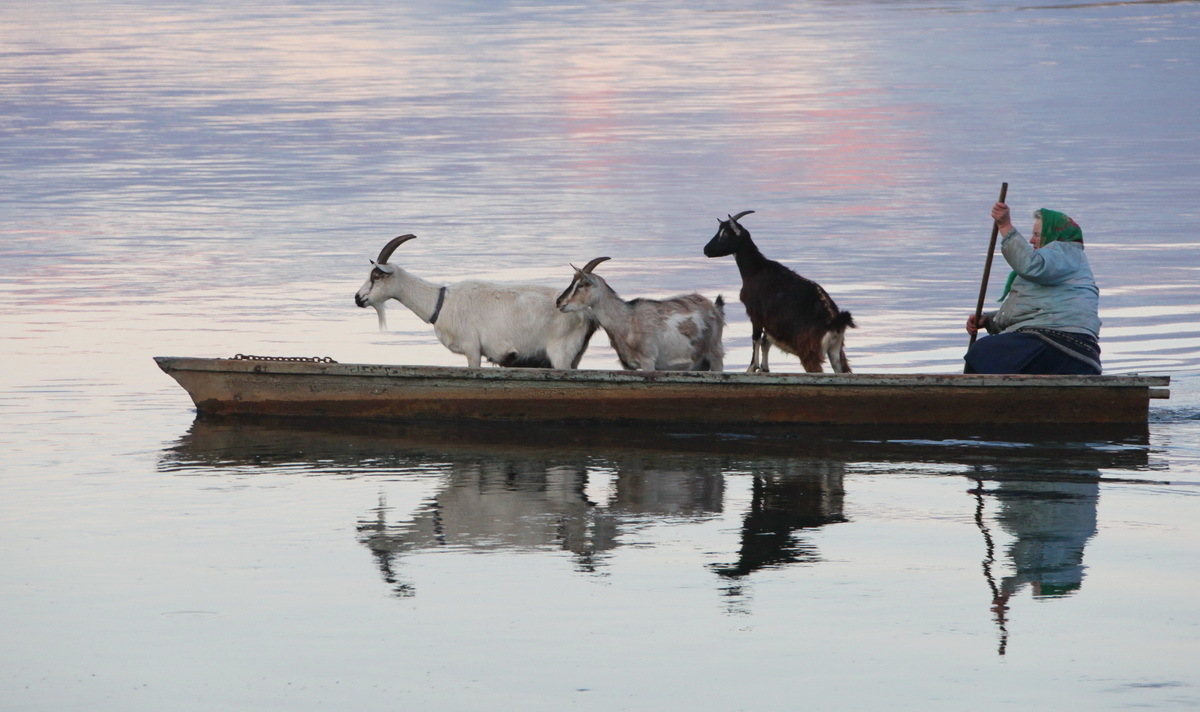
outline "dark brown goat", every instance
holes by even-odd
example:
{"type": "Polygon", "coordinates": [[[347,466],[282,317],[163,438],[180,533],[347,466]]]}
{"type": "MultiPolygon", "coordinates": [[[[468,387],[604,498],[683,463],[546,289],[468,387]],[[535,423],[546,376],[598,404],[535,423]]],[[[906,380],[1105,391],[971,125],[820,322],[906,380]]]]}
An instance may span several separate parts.
{"type": "Polygon", "coordinates": [[[771,344],[799,357],[806,372],[823,372],[822,363],[827,356],[835,373],[851,372],[843,347],[845,330],[856,326],[850,312],[840,310],[821,286],[777,262],[767,259],[754,244],[748,231],[737,220],[755,211],[745,211],[722,222],[718,217],[719,229],[703,250],[708,258],[734,255],[743,281],[740,297],[751,321],[753,353],[748,372],[769,372],[768,353],[771,344]]]}

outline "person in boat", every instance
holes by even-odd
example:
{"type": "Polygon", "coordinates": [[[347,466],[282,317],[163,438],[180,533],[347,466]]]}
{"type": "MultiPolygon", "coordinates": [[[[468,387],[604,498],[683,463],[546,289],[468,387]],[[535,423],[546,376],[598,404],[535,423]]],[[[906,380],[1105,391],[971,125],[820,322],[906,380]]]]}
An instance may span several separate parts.
{"type": "Polygon", "coordinates": [[[989,335],[973,343],[965,356],[967,373],[1014,374],[1101,374],[1098,338],[1101,322],[1098,316],[1099,291],[1084,250],[1082,230],[1075,221],[1060,212],[1044,209],[1035,212],[1032,238],[1027,242],[1013,225],[1008,205],[996,202],[991,213],[1003,238],[1001,245],[1003,256],[1012,269],[1000,299],[1002,305],[998,310],[967,318],[966,330],[973,335],[983,328],[989,335]]]}

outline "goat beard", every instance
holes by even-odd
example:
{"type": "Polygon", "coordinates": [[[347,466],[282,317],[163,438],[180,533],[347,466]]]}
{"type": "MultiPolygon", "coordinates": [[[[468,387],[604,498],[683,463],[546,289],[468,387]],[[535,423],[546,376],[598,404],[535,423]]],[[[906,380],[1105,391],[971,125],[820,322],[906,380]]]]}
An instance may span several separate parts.
{"type": "Polygon", "coordinates": [[[382,303],[376,305],[372,305],[377,314],[378,324],[379,331],[387,331],[387,323],[385,307],[382,303]]]}

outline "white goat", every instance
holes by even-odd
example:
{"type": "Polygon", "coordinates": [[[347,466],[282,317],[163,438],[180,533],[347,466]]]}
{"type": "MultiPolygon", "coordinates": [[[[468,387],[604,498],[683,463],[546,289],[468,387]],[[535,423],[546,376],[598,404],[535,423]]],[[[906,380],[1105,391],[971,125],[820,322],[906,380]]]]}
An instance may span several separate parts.
{"type": "Polygon", "coordinates": [[[382,249],[366,282],[354,296],[358,307],[372,306],[377,312],[381,329],[386,328],[384,305],[390,299],[396,299],[424,321],[432,325],[439,341],[452,352],[465,355],[470,368],[479,368],[483,358],[502,366],[568,369],[576,368],[597,326],[596,320],[587,313],[564,314],[555,307],[555,288],[535,285],[510,285],[471,280],[440,287],[387,262],[397,247],[416,236],[409,233],[392,239],[382,249]]]}
{"type": "Polygon", "coordinates": [[[608,335],[623,367],[628,370],[700,370],[723,371],[722,333],[724,324],[722,296],[718,296],[715,304],[700,294],[682,295],[664,300],[640,299],[625,302],[599,275],[591,274],[594,267],[609,257],[598,257],[581,269],[575,268],[575,275],[570,285],[557,299],[558,308],[564,312],[592,312],[608,335]]]}

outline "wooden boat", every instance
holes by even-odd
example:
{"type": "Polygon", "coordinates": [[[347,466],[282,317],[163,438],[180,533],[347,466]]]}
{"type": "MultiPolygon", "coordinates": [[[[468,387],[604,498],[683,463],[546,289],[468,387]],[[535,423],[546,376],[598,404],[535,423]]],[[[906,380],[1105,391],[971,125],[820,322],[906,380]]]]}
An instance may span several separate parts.
{"type": "Polygon", "coordinates": [[[172,357],[155,357],[157,364],[189,393],[198,411],[205,414],[295,416],[380,419],[406,421],[441,421],[665,423],[675,425],[797,425],[870,426],[879,425],[1147,425],[1150,398],[1169,398],[1169,376],[1047,376],[899,374],[750,374],[730,372],[661,372],[433,367],[338,363],[328,359],[237,356],[231,359],[172,357]]]}

